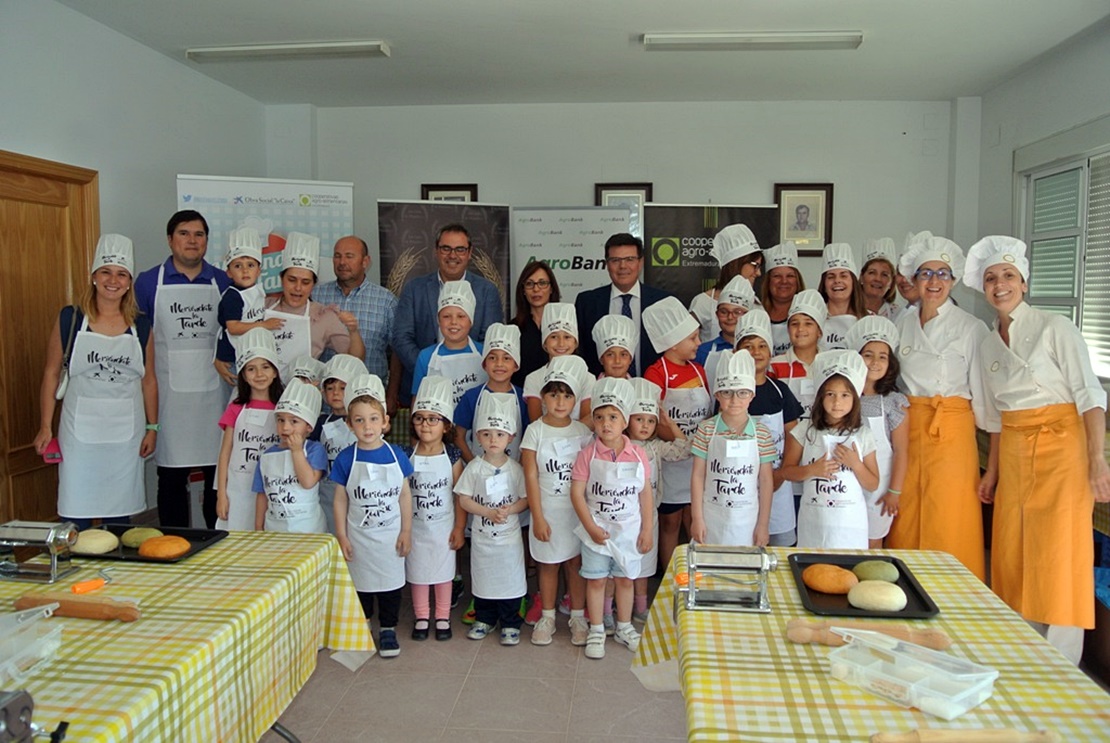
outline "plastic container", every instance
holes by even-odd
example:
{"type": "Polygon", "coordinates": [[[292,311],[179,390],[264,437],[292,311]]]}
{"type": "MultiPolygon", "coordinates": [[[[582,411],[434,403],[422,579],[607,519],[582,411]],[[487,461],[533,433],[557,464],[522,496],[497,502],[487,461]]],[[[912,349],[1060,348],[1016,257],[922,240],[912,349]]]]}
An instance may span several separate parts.
{"type": "Polygon", "coordinates": [[[54,658],[61,645],[63,628],[60,622],[44,622],[59,605],[55,603],[0,616],[0,688],[23,685],[26,678],[54,658]]]}
{"type": "Polygon", "coordinates": [[[833,627],[829,629],[845,638],[849,644],[830,652],[830,675],[903,707],[912,707],[946,720],[952,720],[982,703],[991,696],[998,671],[948,654],[896,639],[882,633],[833,627]]]}

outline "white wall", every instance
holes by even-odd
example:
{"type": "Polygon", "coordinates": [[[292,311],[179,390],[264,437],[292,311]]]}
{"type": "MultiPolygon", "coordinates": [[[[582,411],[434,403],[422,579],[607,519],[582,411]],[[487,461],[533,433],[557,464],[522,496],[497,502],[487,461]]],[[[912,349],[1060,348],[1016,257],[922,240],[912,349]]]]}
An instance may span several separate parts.
{"type": "MultiPolygon", "coordinates": [[[[833,238],[860,246],[869,237],[892,236],[899,244],[907,232],[929,229],[941,235],[948,224],[950,102],[785,102],[489,105],[318,109],[316,122],[318,178],[355,182],[356,231],[374,245],[377,235],[376,204],[377,199],[418,199],[421,183],[478,183],[480,201],[524,206],[593,204],[594,182],[653,182],[655,202],[669,203],[771,204],[774,182],[831,182],[835,184],[833,238]]],[[[817,270],[807,265],[807,278],[817,270]]]]}
{"type": "Polygon", "coordinates": [[[3,0],[0,15],[0,148],[99,171],[101,231],[125,233],[135,241],[137,265],[144,269],[166,257],[165,222],[176,209],[175,175],[180,172],[220,175],[265,176],[264,107],[259,103],[51,0],[3,0]]]}

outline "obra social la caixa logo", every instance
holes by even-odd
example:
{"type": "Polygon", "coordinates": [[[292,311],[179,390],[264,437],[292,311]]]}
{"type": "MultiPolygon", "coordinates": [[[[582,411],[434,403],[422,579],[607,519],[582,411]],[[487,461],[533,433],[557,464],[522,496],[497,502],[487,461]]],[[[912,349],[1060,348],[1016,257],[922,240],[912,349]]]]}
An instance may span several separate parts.
{"type": "Polygon", "coordinates": [[[653,267],[678,267],[681,263],[680,239],[676,237],[659,237],[652,238],[650,252],[650,262],[653,267]]]}

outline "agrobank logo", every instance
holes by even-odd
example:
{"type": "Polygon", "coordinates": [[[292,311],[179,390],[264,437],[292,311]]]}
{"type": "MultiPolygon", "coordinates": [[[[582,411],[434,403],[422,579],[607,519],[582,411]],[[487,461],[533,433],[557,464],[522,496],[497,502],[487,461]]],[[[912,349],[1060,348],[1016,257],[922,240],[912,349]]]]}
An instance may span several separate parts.
{"type": "Polygon", "coordinates": [[[680,239],[676,237],[659,237],[652,239],[650,251],[650,262],[653,267],[674,267],[679,266],[681,262],[680,239]]]}

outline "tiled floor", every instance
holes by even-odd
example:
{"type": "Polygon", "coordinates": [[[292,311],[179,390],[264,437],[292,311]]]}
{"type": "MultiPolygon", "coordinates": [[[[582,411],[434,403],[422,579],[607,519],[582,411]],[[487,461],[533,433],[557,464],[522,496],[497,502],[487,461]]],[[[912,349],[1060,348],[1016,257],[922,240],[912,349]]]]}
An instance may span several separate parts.
{"type": "MultiPolygon", "coordinates": [[[[609,639],[603,660],[586,659],[581,648],[570,645],[565,615],[558,615],[557,632],[551,645],[538,648],[529,642],[531,628],[524,626],[520,646],[501,647],[496,632],[481,642],[465,638],[466,626],[459,622],[466,600],[453,612],[454,639],[446,642],[409,640],[413,620],[407,592],[398,634],[403,652],[396,658],[372,657],[356,674],[330,659],[328,651],[321,651],[315,673],[279,720],[304,743],[357,740],[396,743],[443,740],[518,743],[660,743],[686,740],[683,700],[679,693],[648,693],[629,671],[633,653],[609,639]]],[[[283,743],[280,737],[270,731],[262,739],[264,743],[283,743]]]]}

